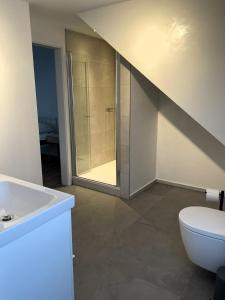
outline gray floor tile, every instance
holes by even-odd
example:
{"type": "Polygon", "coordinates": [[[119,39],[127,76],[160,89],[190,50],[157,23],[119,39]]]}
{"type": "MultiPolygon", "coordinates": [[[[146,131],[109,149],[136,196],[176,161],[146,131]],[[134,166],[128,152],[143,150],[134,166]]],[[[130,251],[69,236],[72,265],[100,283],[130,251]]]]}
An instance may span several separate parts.
{"type": "Polygon", "coordinates": [[[124,284],[124,283],[118,286],[117,289],[117,299],[120,300],[135,300],[139,299],[144,300],[148,300],[152,299],[159,300],[178,300],[180,299],[170,292],[155,285],[148,281],[141,279],[134,279],[124,284]]]}
{"type": "Polygon", "coordinates": [[[62,191],[68,192],[76,195],[76,207],[72,212],[73,224],[73,236],[74,250],[76,255],[75,270],[76,300],[129,300],[138,299],[143,300],[147,299],[158,300],[203,300],[207,300],[212,296],[214,291],[215,275],[195,266],[188,260],[182,243],[179,229],[178,218],[179,211],[184,207],[196,205],[212,207],[217,205],[205,202],[205,193],[157,183],[128,202],[116,197],[78,187],[69,187],[61,188],[62,191]]]}
{"type": "Polygon", "coordinates": [[[149,193],[150,192],[143,192],[134,198],[133,199],[124,201],[126,204],[141,215],[142,215],[145,213],[150,209],[156,204],[159,202],[162,197],[162,196],[149,193]]]}
{"type": "Polygon", "coordinates": [[[155,183],[147,190],[142,193],[144,193],[152,195],[157,195],[165,197],[167,193],[175,188],[176,187],[174,187],[170,185],[159,183],[155,182],[157,183],[155,183]]]}
{"type": "Polygon", "coordinates": [[[146,224],[137,222],[121,234],[118,239],[122,250],[126,253],[132,255],[137,260],[142,273],[138,275],[161,287],[169,290],[175,294],[181,296],[185,287],[187,285],[191,275],[191,265],[186,256],[180,238],[178,243],[174,244],[174,242],[165,234],[146,224]]]}
{"type": "Polygon", "coordinates": [[[193,270],[192,275],[188,284],[185,290],[184,295],[181,300],[191,300],[195,299],[202,300],[206,300],[213,299],[214,297],[214,292],[215,274],[204,270],[193,265],[193,270]]]}

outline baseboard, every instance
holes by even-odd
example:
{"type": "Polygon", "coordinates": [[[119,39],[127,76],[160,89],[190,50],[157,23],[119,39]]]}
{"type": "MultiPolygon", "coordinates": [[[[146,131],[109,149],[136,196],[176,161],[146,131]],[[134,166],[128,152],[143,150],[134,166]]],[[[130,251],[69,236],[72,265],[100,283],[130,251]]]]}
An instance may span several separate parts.
{"type": "Polygon", "coordinates": [[[191,190],[202,192],[204,192],[207,190],[205,189],[200,187],[192,186],[185,184],[177,182],[170,181],[161,179],[156,179],[156,182],[169,185],[178,187],[191,190]]]}
{"type": "Polygon", "coordinates": [[[150,182],[146,184],[142,187],[136,191],[131,194],[129,199],[132,199],[142,192],[150,188],[157,180],[158,179],[155,179],[150,182]]]}
{"type": "MultiPolygon", "coordinates": [[[[97,191],[120,197],[120,188],[115,186],[107,185],[109,184],[97,183],[96,182],[86,179],[77,177],[73,177],[73,184],[77,185],[97,191]]],[[[132,199],[142,192],[150,188],[156,182],[168,185],[182,188],[201,192],[205,192],[207,190],[205,189],[200,187],[192,186],[186,184],[160,179],[155,179],[150,182],[146,184],[136,191],[131,194],[129,198],[130,199],[132,199]]]]}

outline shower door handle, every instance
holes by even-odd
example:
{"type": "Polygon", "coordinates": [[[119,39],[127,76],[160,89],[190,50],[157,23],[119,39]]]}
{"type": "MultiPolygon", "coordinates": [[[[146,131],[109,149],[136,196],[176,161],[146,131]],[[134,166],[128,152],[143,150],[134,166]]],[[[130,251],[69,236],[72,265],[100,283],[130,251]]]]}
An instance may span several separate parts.
{"type": "Polygon", "coordinates": [[[115,112],[115,108],[113,107],[108,107],[107,109],[106,107],[106,112],[115,112]]]}

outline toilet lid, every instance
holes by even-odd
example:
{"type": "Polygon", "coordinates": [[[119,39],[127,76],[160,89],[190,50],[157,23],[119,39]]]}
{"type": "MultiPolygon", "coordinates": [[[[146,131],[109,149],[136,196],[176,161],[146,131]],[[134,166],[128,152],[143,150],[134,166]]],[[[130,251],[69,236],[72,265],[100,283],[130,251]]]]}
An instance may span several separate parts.
{"type": "Polygon", "coordinates": [[[197,207],[187,207],[180,211],[179,216],[179,220],[181,224],[194,232],[215,238],[225,240],[225,212],[205,207],[201,207],[195,206],[197,207]]]}

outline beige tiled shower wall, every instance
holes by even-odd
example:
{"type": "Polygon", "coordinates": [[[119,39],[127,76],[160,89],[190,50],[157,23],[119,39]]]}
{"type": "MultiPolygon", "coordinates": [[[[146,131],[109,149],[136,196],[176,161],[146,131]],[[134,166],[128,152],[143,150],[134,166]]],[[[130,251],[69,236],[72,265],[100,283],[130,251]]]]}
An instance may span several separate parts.
{"type": "Polygon", "coordinates": [[[90,169],[101,165],[115,159],[116,155],[115,134],[115,79],[115,51],[105,41],[82,34],[70,31],[66,31],[66,40],[67,50],[71,52],[72,56],[73,78],[73,91],[75,100],[74,115],[76,141],[77,163],[78,175],[90,169]]]}

